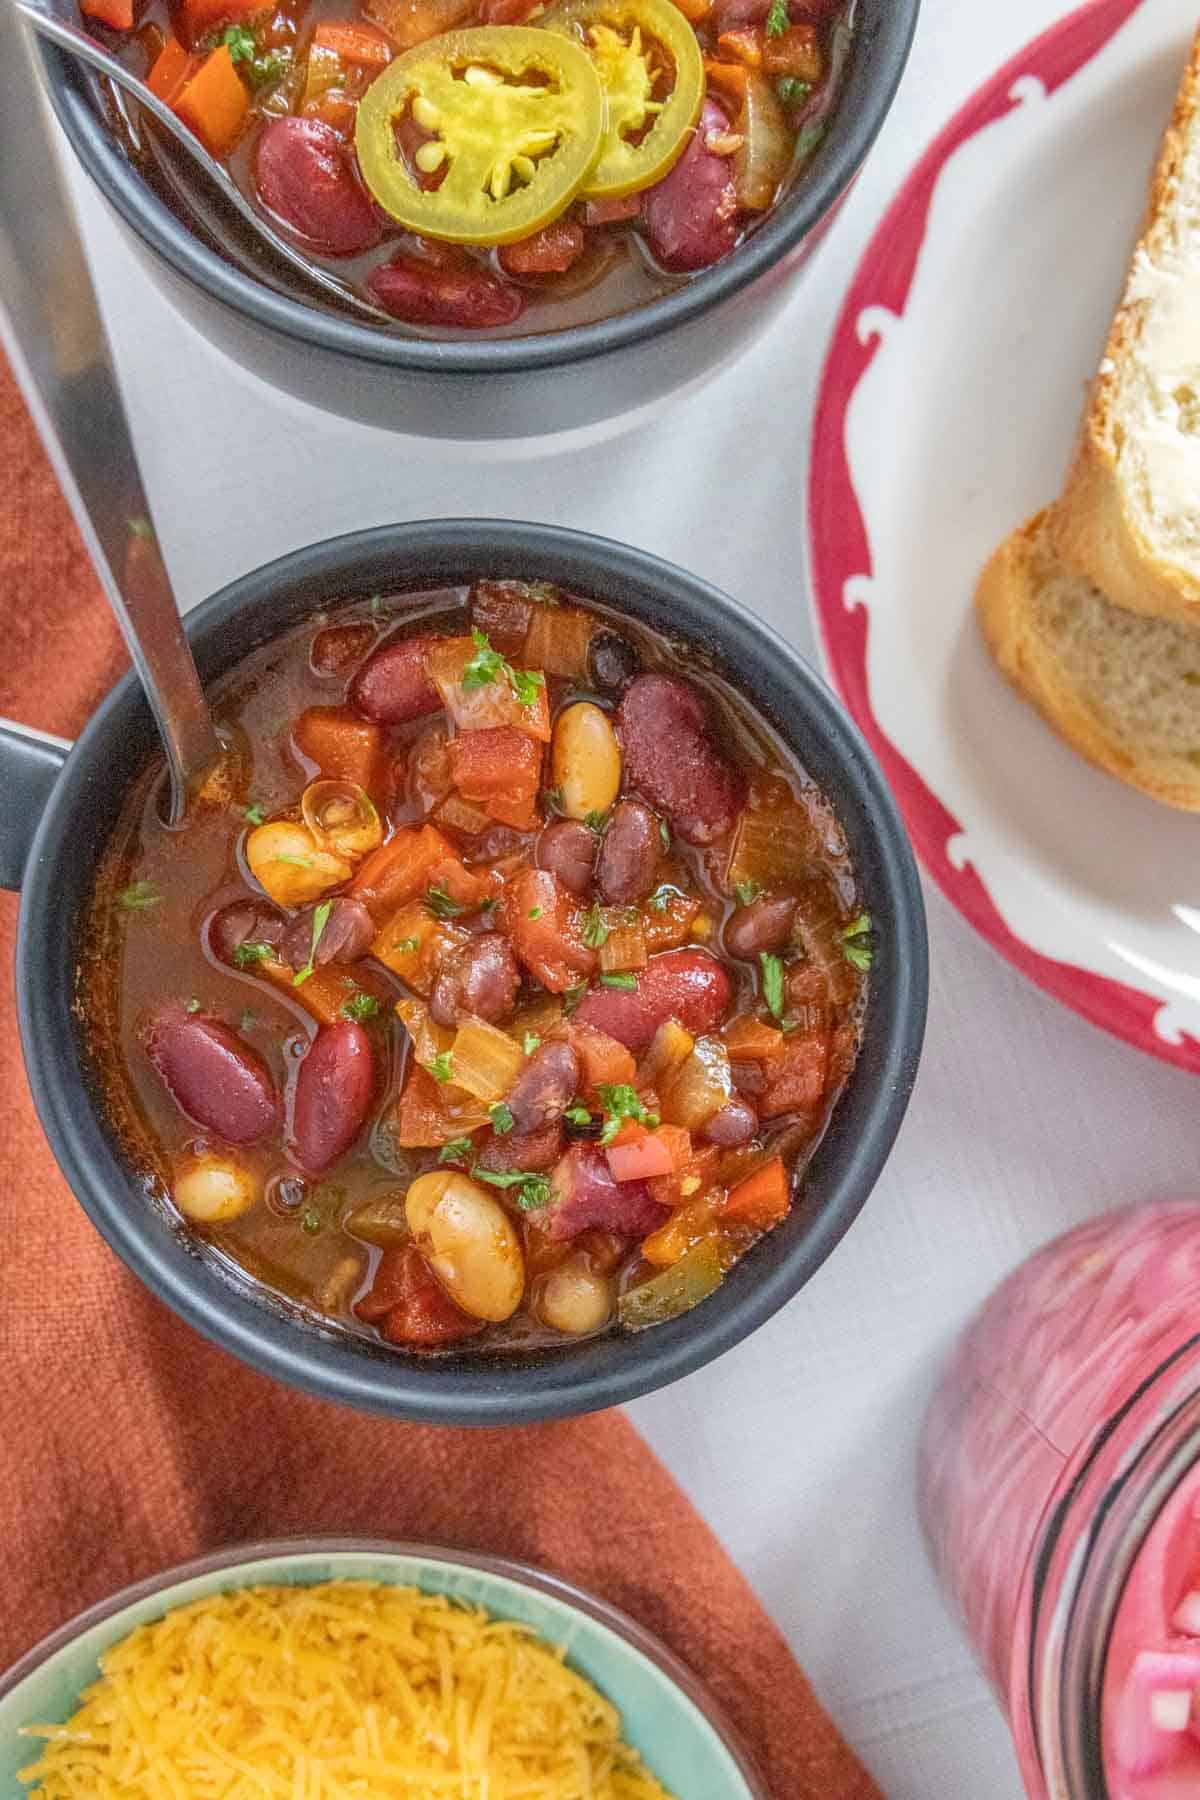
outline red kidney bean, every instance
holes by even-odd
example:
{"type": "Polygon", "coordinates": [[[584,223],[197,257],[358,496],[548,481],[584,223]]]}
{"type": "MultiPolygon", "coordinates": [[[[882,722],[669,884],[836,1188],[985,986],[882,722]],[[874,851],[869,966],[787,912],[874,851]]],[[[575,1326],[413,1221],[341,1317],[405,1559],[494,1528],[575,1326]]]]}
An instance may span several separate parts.
{"type": "Polygon", "coordinates": [[[391,640],[383,645],[367,660],[350,685],[349,700],[358,711],[377,723],[398,724],[441,709],[442,701],[428,674],[427,659],[430,648],[439,640],[433,635],[421,635],[391,640]]]}
{"type": "Polygon", "coordinates": [[[485,1144],[478,1157],[478,1167],[490,1172],[503,1173],[519,1170],[542,1172],[554,1166],[563,1152],[563,1134],[559,1125],[555,1123],[529,1133],[514,1132],[498,1136],[493,1134],[485,1144]]]}
{"type": "Polygon", "coordinates": [[[374,644],[377,634],[375,627],[367,621],[327,627],[315,635],[310,650],[310,665],[316,675],[330,677],[344,674],[364,657],[374,644]]]}
{"type": "Polygon", "coordinates": [[[745,801],[745,780],[716,743],[706,699],[692,683],[680,677],[648,673],[637,678],[626,691],[618,712],[618,727],[627,781],[667,816],[676,834],[693,845],[708,846],[732,830],[745,801]]]}
{"type": "Polygon", "coordinates": [[[744,1099],[735,1099],[730,1101],[708,1120],[701,1135],[709,1142],[723,1148],[735,1148],[747,1144],[755,1137],[758,1127],[757,1115],[753,1107],[744,1099]]]}
{"type": "Polygon", "coordinates": [[[520,981],[520,972],[508,940],[494,932],[488,932],[448,957],[437,975],[430,998],[430,1014],[437,1024],[448,1027],[457,1024],[460,1015],[469,1014],[494,1024],[512,1014],[520,981]]]}
{"type": "Polygon", "coordinates": [[[587,825],[578,820],[559,820],[544,829],[538,841],[537,852],[538,866],[553,873],[576,896],[585,897],[590,894],[593,883],[593,867],[596,855],[596,836],[587,825]]]}
{"type": "Polygon", "coordinates": [[[208,942],[213,954],[223,963],[235,966],[237,950],[244,944],[261,943],[278,948],[287,927],[287,920],[282,911],[264,900],[248,899],[234,902],[213,914],[208,924],[208,942]]]}
{"type": "Polygon", "coordinates": [[[597,881],[603,900],[614,905],[634,904],[644,898],[653,886],[663,846],[658,820],[648,807],[637,801],[620,801],[613,810],[601,847],[597,867],[597,881]]]}
{"type": "Polygon", "coordinates": [[[797,903],[794,896],[772,896],[768,895],[735,909],[724,926],[723,939],[727,953],[742,960],[754,960],[760,953],[780,950],[789,943],[797,903]]]}
{"type": "Polygon", "coordinates": [[[249,1143],[265,1134],[279,1122],[279,1102],[272,1074],[263,1059],[224,1022],[200,1011],[190,1012],[179,1002],[163,1002],[141,1020],[138,1036],[145,1052],[178,1108],[194,1123],[233,1144],[249,1143]]]}
{"type": "Polygon", "coordinates": [[[292,1104],[291,1147],[297,1162],[309,1173],[322,1173],[348,1151],[364,1125],[371,1106],[375,1082],[374,1059],[368,1034],[360,1025],[347,1021],[321,1028],[298,1068],[292,1104]]]}
{"type": "Polygon", "coordinates": [[[648,1046],[659,1026],[672,1018],[694,1035],[705,1034],[717,1025],[727,1009],[731,995],[731,983],[721,964],[708,952],[697,949],[677,949],[651,958],[646,967],[637,974],[635,990],[599,987],[586,993],[575,1014],[576,1021],[600,1030],[635,1051],[648,1046]]]}
{"type": "Polygon", "coordinates": [[[371,271],[366,284],[373,299],[393,316],[409,323],[448,327],[485,328],[511,324],[522,314],[525,304],[523,294],[466,256],[459,267],[439,267],[424,259],[402,253],[371,271]]]}
{"type": "Polygon", "coordinates": [[[311,962],[318,967],[331,963],[351,964],[366,955],[375,936],[375,928],[369,912],[361,902],[347,897],[338,897],[326,903],[331,909],[314,948],[313,930],[317,905],[305,907],[288,926],[281,943],[283,958],[294,971],[305,967],[311,962]]]}
{"type": "Polygon", "coordinates": [[[573,1048],[565,1041],[550,1041],[541,1045],[527,1062],[507,1098],[517,1131],[525,1134],[537,1132],[552,1123],[557,1125],[578,1089],[580,1076],[579,1060],[573,1048]]]}
{"type": "Polygon", "coordinates": [[[331,255],[355,255],[374,247],[382,237],[381,221],[336,132],[319,120],[288,116],[270,120],[260,131],[254,154],[254,182],[259,197],[266,209],[315,248],[331,255]]]}
{"type": "Polygon", "coordinates": [[[667,1208],[654,1199],[646,1181],[615,1182],[603,1153],[592,1146],[576,1145],[565,1154],[554,1173],[554,1199],[547,1210],[537,1216],[539,1224],[554,1241],[567,1240],[595,1227],[628,1238],[639,1238],[662,1225],[670,1215],[667,1208]]]}
{"type": "Polygon", "coordinates": [[[602,630],[593,634],[589,647],[588,657],[590,678],[598,688],[614,692],[623,689],[638,673],[641,662],[638,650],[630,641],[611,630],[602,630]]]}
{"type": "Polygon", "coordinates": [[[691,142],[663,180],[644,191],[642,211],[651,251],[666,268],[691,271],[714,263],[733,249],[737,241],[738,211],[732,155],[716,156],[707,146],[708,134],[727,134],[731,128],[723,111],[710,99],[704,106],[691,142]]]}

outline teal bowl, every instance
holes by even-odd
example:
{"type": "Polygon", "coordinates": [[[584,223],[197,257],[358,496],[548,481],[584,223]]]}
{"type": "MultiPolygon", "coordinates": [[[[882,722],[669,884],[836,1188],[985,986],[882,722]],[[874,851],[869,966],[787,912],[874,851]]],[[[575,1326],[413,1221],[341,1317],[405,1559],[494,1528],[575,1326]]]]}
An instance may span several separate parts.
{"type": "Polygon", "coordinates": [[[0,1796],[14,1800],[27,1791],[17,1779],[17,1771],[37,1759],[39,1741],[17,1736],[27,1724],[66,1721],[82,1692],[98,1676],[100,1655],[139,1626],[158,1619],[172,1608],[219,1593],[255,1585],[308,1585],[345,1578],[410,1586],[481,1606],[495,1616],[527,1625],[552,1644],[565,1646],[569,1663],[595,1684],[620,1711],[623,1733],[663,1785],[681,1800],[771,1800],[768,1791],[731,1727],[697,1678],[659,1641],[617,1609],[555,1577],[506,1559],[417,1545],[350,1539],[318,1538],[271,1541],[224,1551],[179,1566],[128,1588],[65,1624],[30,1652],[0,1682],[0,1796]]]}

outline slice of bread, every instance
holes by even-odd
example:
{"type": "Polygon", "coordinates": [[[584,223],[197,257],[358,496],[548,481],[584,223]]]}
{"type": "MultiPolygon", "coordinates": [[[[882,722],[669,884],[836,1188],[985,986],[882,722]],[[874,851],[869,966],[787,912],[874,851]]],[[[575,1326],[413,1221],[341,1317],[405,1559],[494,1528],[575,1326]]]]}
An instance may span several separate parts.
{"type": "Polygon", "coordinates": [[[1148,213],[1085,415],[1075,461],[1056,514],[1059,551],[1067,566],[1090,578],[1113,602],[1138,612],[1200,622],[1200,38],[1198,34],[1153,177],[1148,213]]]}
{"type": "Polygon", "coordinates": [[[1064,567],[1057,552],[1054,509],[1044,510],[1004,540],[987,565],[975,594],[983,633],[1003,672],[1067,742],[1104,770],[1169,806],[1200,812],[1200,629],[1138,614],[1112,604],[1091,582],[1064,567]]]}

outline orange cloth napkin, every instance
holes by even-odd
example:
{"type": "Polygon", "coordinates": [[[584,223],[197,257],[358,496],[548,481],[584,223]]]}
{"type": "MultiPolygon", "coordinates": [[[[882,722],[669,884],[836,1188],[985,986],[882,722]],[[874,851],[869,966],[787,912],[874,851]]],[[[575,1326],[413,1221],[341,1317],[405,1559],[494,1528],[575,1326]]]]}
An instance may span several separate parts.
{"type": "MultiPolygon", "coordinates": [[[[541,1427],[479,1431],[418,1427],[360,1416],[280,1387],[207,1344],[139,1286],[93,1230],[57,1172],[31,1105],[13,1027],[0,1039],[0,1114],[6,1125],[0,1156],[0,1363],[1,1367],[0,1541],[7,1547],[0,1585],[0,1667],[64,1619],[126,1583],[211,1547],[279,1534],[325,1532],[413,1538],[519,1556],[596,1590],[658,1633],[711,1684],[759,1760],[776,1800],[871,1800],[879,1793],[824,1715],[782,1638],[697,1513],[625,1418],[616,1412],[541,1427]]],[[[10,375],[0,362],[0,714],[65,735],[75,734],[126,663],[118,636],[10,375]]],[[[10,995],[16,899],[0,896],[0,926],[10,995]]]]}

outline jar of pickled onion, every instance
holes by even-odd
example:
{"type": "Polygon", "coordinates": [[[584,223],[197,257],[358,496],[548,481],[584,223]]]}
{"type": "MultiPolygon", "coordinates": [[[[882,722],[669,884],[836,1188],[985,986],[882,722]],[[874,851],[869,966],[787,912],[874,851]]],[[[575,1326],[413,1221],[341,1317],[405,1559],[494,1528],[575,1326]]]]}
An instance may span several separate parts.
{"type": "Polygon", "coordinates": [[[1200,1795],[1200,1204],[1170,1202],[1118,1211],[1091,1221],[1040,1250],[1003,1283],[964,1332],[938,1385],[925,1422],[920,1453],[920,1506],[932,1558],[1009,1718],[1025,1787],[1034,1800],[1197,1800],[1200,1795]]]}

